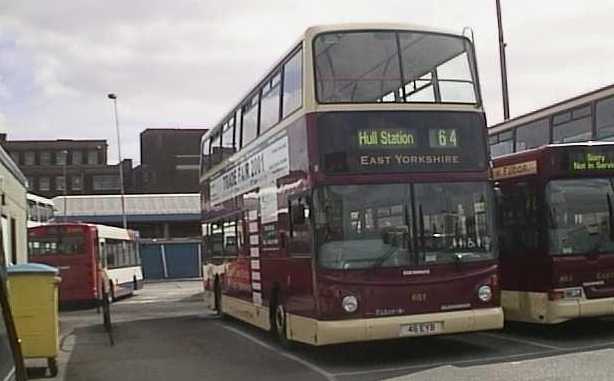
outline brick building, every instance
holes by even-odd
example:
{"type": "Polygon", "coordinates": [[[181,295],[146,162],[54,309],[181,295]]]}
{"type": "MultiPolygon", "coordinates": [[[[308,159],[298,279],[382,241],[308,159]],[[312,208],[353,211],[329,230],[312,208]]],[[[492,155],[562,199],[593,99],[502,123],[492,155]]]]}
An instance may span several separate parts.
{"type": "MultiPolygon", "coordinates": [[[[65,194],[69,195],[92,194],[118,194],[120,190],[119,170],[118,165],[107,165],[107,153],[108,143],[104,140],[7,140],[6,134],[0,134],[0,144],[9,154],[28,180],[29,191],[36,194],[49,198],[65,194]]],[[[124,185],[127,192],[133,190],[132,171],[132,160],[128,159],[122,162],[124,173],[124,185]]]]}
{"type": "Polygon", "coordinates": [[[140,134],[141,162],[134,172],[135,185],[137,193],[195,193],[199,192],[198,182],[200,153],[200,140],[207,129],[146,129],[140,134]]]}

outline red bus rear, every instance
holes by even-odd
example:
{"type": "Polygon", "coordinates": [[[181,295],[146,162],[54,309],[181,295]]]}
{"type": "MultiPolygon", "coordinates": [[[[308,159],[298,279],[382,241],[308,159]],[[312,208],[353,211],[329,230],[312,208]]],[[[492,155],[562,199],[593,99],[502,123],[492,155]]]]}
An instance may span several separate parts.
{"type": "Polygon", "coordinates": [[[39,226],[29,229],[29,261],[46,264],[59,268],[62,279],[60,287],[60,302],[65,303],[95,301],[101,295],[102,286],[106,289],[112,299],[131,294],[143,286],[143,276],[140,262],[138,232],[109,226],[77,223],[64,223],[39,226]]]}
{"type": "Polygon", "coordinates": [[[60,299],[61,303],[72,302],[88,302],[97,300],[99,283],[96,258],[98,249],[96,227],[92,225],[80,224],[59,224],[55,225],[47,225],[30,228],[28,234],[29,262],[44,263],[59,269],[62,280],[60,287],[60,299]]]}

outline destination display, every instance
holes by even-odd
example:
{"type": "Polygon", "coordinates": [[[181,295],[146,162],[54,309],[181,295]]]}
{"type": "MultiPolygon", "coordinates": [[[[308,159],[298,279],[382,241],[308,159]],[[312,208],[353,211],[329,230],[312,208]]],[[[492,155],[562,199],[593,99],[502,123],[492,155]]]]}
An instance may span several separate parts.
{"type": "Polygon", "coordinates": [[[486,157],[483,134],[484,120],[480,114],[456,112],[443,113],[429,112],[371,112],[349,113],[321,113],[317,120],[318,137],[322,166],[325,172],[330,174],[388,172],[413,172],[486,169],[486,157]]]}
{"type": "Polygon", "coordinates": [[[595,150],[591,149],[586,151],[574,152],[569,152],[569,169],[573,172],[598,171],[609,171],[614,170],[614,151],[608,151],[596,149],[595,150]]]}

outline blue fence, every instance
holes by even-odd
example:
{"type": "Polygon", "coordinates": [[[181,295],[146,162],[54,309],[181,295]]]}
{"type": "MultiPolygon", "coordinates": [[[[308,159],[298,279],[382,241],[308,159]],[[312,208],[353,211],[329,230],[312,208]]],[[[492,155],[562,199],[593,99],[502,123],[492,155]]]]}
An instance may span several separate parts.
{"type": "Polygon", "coordinates": [[[200,246],[200,241],[179,242],[167,241],[145,241],[141,243],[141,256],[144,278],[147,279],[169,279],[201,277],[202,273],[200,246]]]}

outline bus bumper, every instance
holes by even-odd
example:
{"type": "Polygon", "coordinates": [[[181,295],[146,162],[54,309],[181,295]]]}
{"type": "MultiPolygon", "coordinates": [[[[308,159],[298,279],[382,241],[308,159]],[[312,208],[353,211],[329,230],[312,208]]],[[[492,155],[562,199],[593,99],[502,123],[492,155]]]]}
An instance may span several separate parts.
{"type": "Polygon", "coordinates": [[[331,321],[321,321],[290,314],[287,317],[287,332],[289,339],[313,345],[323,345],[352,342],[391,339],[409,337],[439,335],[475,331],[499,329],[503,327],[503,310],[498,307],[471,310],[414,315],[331,321]],[[436,323],[438,328],[435,332],[413,334],[407,334],[407,326],[414,325],[422,323],[436,323]]]}
{"type": "Polygon", "coordinates": [[[549,301],[547,293],[502,291],[502,304],[504,308],[506,320],[520,321],[525,322],[547,324],[558,324],[569,320],[586,317],[593,317],[614,315],[614,297],[591,299],[582,298],[565,300],[549,301]]]}

